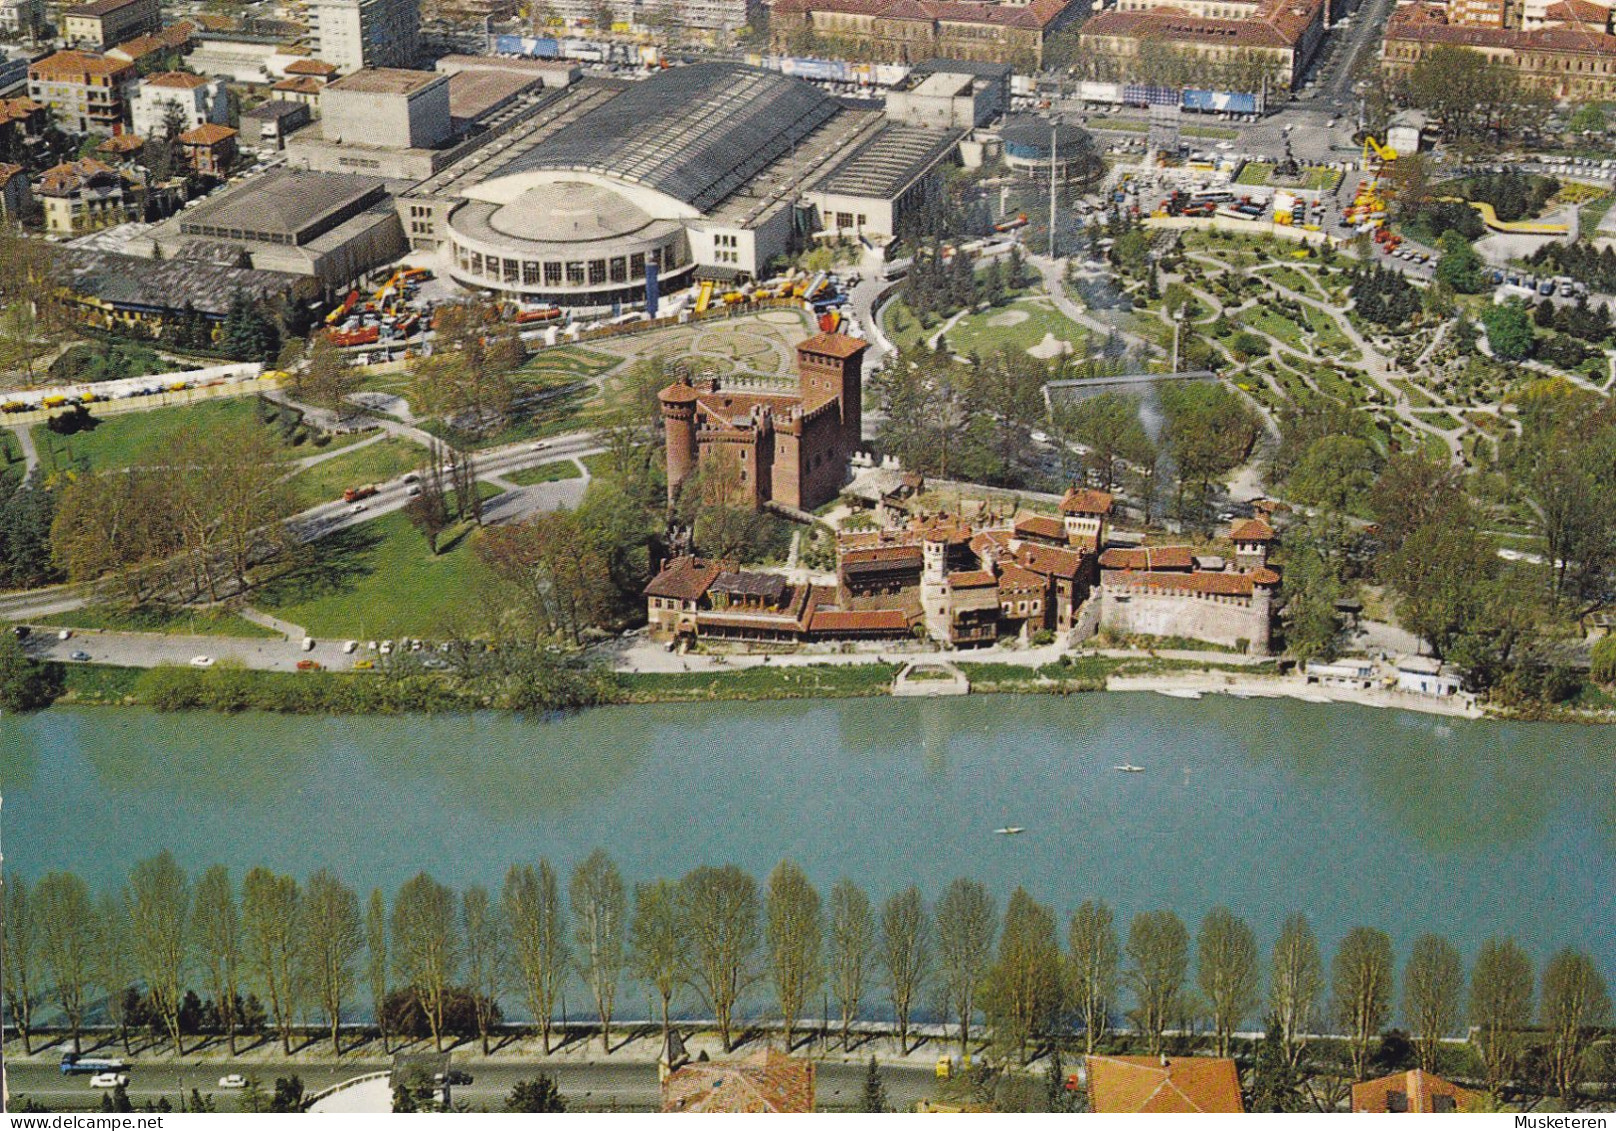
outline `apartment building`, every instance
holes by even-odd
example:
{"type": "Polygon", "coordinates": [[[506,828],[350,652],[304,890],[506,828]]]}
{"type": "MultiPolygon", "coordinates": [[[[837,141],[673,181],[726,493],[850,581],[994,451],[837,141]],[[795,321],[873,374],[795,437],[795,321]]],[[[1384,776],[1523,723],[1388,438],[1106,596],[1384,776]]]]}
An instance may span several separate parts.
{"type": "Polygon", "coordinates": [[[418,0],[310,0],[306,7],[310,48],[316,57],[335,66],[344,75],[368,67],[411,67],[415,64],[419,41],[420,13],[418,0]]]}
{"type": "Polygon", "coordinates": [[[145,138],[163,137],[172,106],[177,107],[181,116],[180,132],[184,132],[208,123],[225,124],[228,116],[228,106],[224,82],[185,72],[165,72],[145,77],[138,83],[131,106],[131,120],[134,133],[145,138]]]}
{"type": "Polygon", "coordinates": [[[162,24],[159,0],[93,0],[93,2],[66,7],[62,14],[62,34],[70,46],[102,51],[137,37],[161,32],[162,24]]]}
{"type": "Polygon", "coordinates": [[[71,132],[109,135],[121,132],[127,123],[128,104],[138,82],[137,70],[133,64],[87,52],[66,49],[30,64],[28,75],[28,97],[48,108],[60,127],[71,132]]]}

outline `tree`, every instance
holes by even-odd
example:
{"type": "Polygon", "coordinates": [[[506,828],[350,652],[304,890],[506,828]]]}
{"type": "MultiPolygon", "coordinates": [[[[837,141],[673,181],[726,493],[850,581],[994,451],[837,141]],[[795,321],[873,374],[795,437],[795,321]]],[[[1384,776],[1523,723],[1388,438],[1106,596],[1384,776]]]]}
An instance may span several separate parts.
{"type": "Polygon", "coordinates": [[[1478,294],[1487,287],[1487,281],[1483,271],[1483,262],[1469,241],[1457,231],[1443,232],[1438,242],[1440,254],[1435,270],[1436,278],[1455,292],[1462,294],[1478,294]]]}
{"type": "Polygon", "coordinates": [[[20,713],[39,709],[49,705],[54,697],[53,683],[45,666],[29,657],[20,641],[8,630],[0,633],[0,712],[20,713]]]}
{"type": "Polygon", "coordinates": [[[1409,102],[1440,120],[1445,135],[1462,142],[1474,141],[1499,125],[1503,115],[1517,100],[1517,83],[1514,71],[1468,47],[1439,46],[1421,57],[1411,69],[1407,83],[1409,102]]]}
{"type": "Polygon", "coordinates": [[[1391,941],[1383,931],[1357,926],[1347,933],[1335,955],[1332,966],[1332,1011],[1337,1023],[1348,1036],[1352,1069],[1356,1079],[1361,1080],[1367,1076],[1370,1043],[1377,1037],[1390,1018],[1394,975],[1394,962],[1391,941]]]}
{"type": "Polygon", "coordinates": [[[958,1022],[961,1056],[968,1054],[971,1021],[975,1011],[976,994],[993,962],[993,949],[998,927],[997,907],[986,887],[978,882],[959,877],[951,883],[937,903],[935,913],[939,983],[946,1004],[958,1022]]]}
{"type": "Polygon", "coordinates": [[[1404,974],[1404,1017],[1415,1038],[1420,1067],[1429,1072],[1437,1071],[1441,1041],[1459,1027],[1463,1017],[1463,999],[1465,984],[1463,960],[1456,948],[1444,938],[1428,933],[1415,940],[1404,974]]]}
{"type": "Polygon", "coordinates": [[[411,402],[421,414],[440,417],[458,431],[482,436],[498,431],[508,419],[516,404],[515,372],[525,360],[525,352],[512,324],[503,318],[498,304],[491,301],[455,303],[440,307],[435,316],[434,354],[418,367],[411,402]]]}
{"type": "Polygon", "coordinates": [[[1269,1014],[1276,1025],[1284,1048],[1288,1065],[1294,1068],[1299,1062],[1306,1035],[1313,1026],[1319,996],[1323,987],[1323,966],[1316,938],[1306,918],[1298,913],[1287,918],[1273,949],[1269,989],[1269,1014]]]}
{"type": "Polygon", "coordinates": [[[627,925],[625,889],[616,865],[603,850],[597,849],[574,870],[569,890],[572,910],[575,918],[579,973],[593,993],[601,1026],[602,1051],[610,1053],[609,1034],[618,982],[624,965],[624,937],[627,925]]]}
{"type": "Polygon", "coordinates": [[[462,895],[462,923],[464,935],[468,984],[472,994],[476,1026],[484,1056],[489,1055],[489,1030],[498,1011],[497,1000],[504,978],[505,930],[499,913],[493,905],[487,889],[479,885],[472,885],[462,895]]]}
{"type": "Polygon", "coordinates": [[[323,332],[310,337],[306,366],[294,374],[294,389],[300,398],[310,404],[334,413],[340,421],[351,415],[356,407],[349,398],[362,387],[362,373],[352,366],[346,353],[323,332]]]}
{"type": "Polygon", "coordinates": [[[833,887],[831,895],[831,949],[830,978],[840,1017],[843,1050],[849,1050],[851,1022],[858,1016],[876,943],[876,925],[868,897],[860,887],[850,879],[844,878],[833,887]]]}
{"type": "Polygon", "coordinates": [[[385,897],[380,888],[373,888],[367,900],[365,916],[366,981],[371,997],[384,1055],[389,1052],[388,1033],[381,1004],[386,1001],[388,993],[388,916],[385,897]]]}
{"type": "Polygon", "coordinates": [[[787,1053],[793,1049],[796,1026],[804,1008],[824,982],[822,900],[802,869],[787,859],[777,865],[767,881],[765,893],[765,939],[772,979],[784,1026],[784,1046],[787,1053]]]}
{"type": "Polygon", "coordinates": [[[3,916],[0,920],[0,950],[4,950],[0,968],[6,1011],[22,1040],[25,1055],[31,1055],[32,1020],[40,989],[39,982],[40,936],[36,910],[26,878],[14,875],[5,882],[3,890],[4,902],[3,916]]]}
{"type": "Polygon", "coordinates": [[[96,934],[96,918],[85,882],[74,873],[52,872],[41,878],[33,892],[33,904],[45,967],[54,986],[55,998],[69,1029],[75,1055],[81,1051],[81,1033],[92,975],[96,934]]]}
{"type": "Polygon", "coordinates": [[[666,880],[636,884],[633,914],[629,930],[629,967],[631,972],[655,991],[659,1000],[662,1040],[665,1048],[669,1036],[671,1008],[689,962],[687,934],[683,920],[676,885],[666,880]]]}
{"type": "Polygon", "coordinates": [[[166,849],[157,856],[135,864],[125,896],[135,964],[148,989],[151,999],[173,1042],[176,1055],[184,1053],[179,1018],[188,965],[187,924],[191,906],[190,882],[166,849]]]}
{"type": "Polygon", "coordinates": [[[1098,478],[1100,487],[1109,490],[1121,483],[1125,466],[1154,466],[1157,454],[1140,417],[1140,403],[1137,397],[1119,393],[1102,393],[1060,405],[1054,416],[1055,427],[1065,441],[1081,445],[1087,452],[1083,459],[1083,470],[1098,478]]]}
{"type": "Polygon", "coordinates": [[[1300,1083],[1296,1070],[1290,1062],[1277,1017],[1270,1016],[1264,1038],[1258,1048],[1253,1068],[1249,1110],[1258,1113],[1293,1112],[1303,1110],[1300,1094],[1300,1083]]]}
{"type": "Polygon", "coordinates": [[[881,938],[878,956],[885,975],[898,1028],[900,1052],[907,1055],[911,1012],[927,981],[931,965],[930,924],[923,898],[917,887],[911,886],[887,898],[883,906],[881,916],[881,938]]]}
{"type": "Polygon", "coordinates": [[[1163,387],[1159,395],[1165,420],[1162,437],[1174,463],[1177,480],[1177,503],[1182,513],[1187,497],[1193,496],[1192,513],[1197,520],[1204,519],[1213,484],[1242,463],[1250,454],[1262,430],[1259,421],[1238,395],[1219,384],[1204,382],[1178,382],[1163,387]]]}
{"type": "Polygon", "coordinates": [[[1202,921],[1197,940],[1197,981],[1202,994],[1210,1006],[1217,1054],[1220,1058],[1229,1056],[1232,1034],[1257,1005],[1257,945],[1251,927],[1226,908],[1218,907],[1209,912],[1202,921]]]}
{"type": "Polygon", "coordinates": [[[563,1113],[567,1110],[565,1101],[554,1079],[547,1074],[542,1074],[530,1080],[517,1081],[505,1103],[505,1110],[514,1113],[563,1113]]]}
{"type": "Polygon", "coordinates": [[[120,895],[107,891],[97,902],[95,951],[92,966],[92,981],[105,993],[105,1007],[109,1018],[117,1028],[125,1054],[129,1053],[130,1004],[137,999],[133,986],[138,976],[133,959],[127,909],[120,895]]]}
{"type": "Polygon", "coordinates": [[[1019,885],[1008,902],[996,961],[983,980],[983,1002],[998,1041],[1015,1047],[1019,1062],[1026,1063],[1029,1041],[1047,1031],[1060,1012],[1062,995],[1061,963],[1055,916],[1050,909],[1036,901],[1019,885]]]}
{"type": "Polygon", "coordinates": [[[1119,944],[1112,911],[1103,901],[1086,900],[1072,915],[1068,935],[1069,997],[1083,1030],[1086,1055],[1093,1055],[1098,1042],[1108,1030],[1117,989],[1119,944]]]}
{"type": "Polygon", "coordinates": [[[756,977],[755,964],[759,941],[757,889],[752,877],[734,865],[697,867],[680,880],[680,901],[691,949],[693,983],[711,1010],[717,1023],[725,1053],[733,1051],[733,1015],[738,1000],[756,977]]]}
{"type": "Polygon", "coordinates": [[[513,959],[528,1009],[540,1027],[544,1051],[549,1054],[554,1010],[570,964],[565,915],[554,870],[548,861],[541,861],[537,870],[530,865],[513,865],[507,874],[502,893],[502,906],[511,935],[513,959]]]}
{"type": "Polygon", "coordinates": [[[541,514],[527,521],[489,528],[478,542],[478,555],[505,587],[507,618],[529,640],[539,644],[552,636],[563,636],[576,645],[582,643],[584,631],[607,620],[613,610],[610,589],[600,583],[609,575],[609,557],[596,537],[575,512],[558,511],[541,514]]]}
{"type": "Polygon", "coordinates": [[[364,927],[357,893],[323,867],[309,877],[303,902],[302,925],[303,976],[312,983],[316,998],[327,1021],[334,1055],[341,1055],[340,1026],[343,1003],[351,998],[357,979],[357,960],[365,944],[364,927]]]}
{"type": "Polygon", "coordinates": [[[875,1057],[872,1053],[867,1066],[859,1111],[867,1113],[886,1113],[891,1110],[888,1101],[884,1082],[875,1057]]]}
{"type": "Polygon", "coordinates": [[[1181,1017],[1184,1010],[1183,992],[1189,961],[1189,934],[1181,920],[1170,910],[1137,913],[1131,921],[1125,951],[1131,963],[1125,978],[1135,994],[1136,1008],[1128,1016],[1148,1040],[1150,1054],[1161,1053],[1165,1029],[1181,1017]]]}
{"type": "Polygon", "coordinates": [[[257,984],[266,993],[276,1028],[281,1037],[283,1053],[291,1054],[291,1025],[301,1003],[303,982],[297,975],[297,959],[302,928],[302,894],[296,879],[290,876],[278,876],[265,867],[255,867],[245,875],[242,887],[242,930],[248,966],[257,984]]]}
{"type": "Polygon", "coordinates": [[[1536,336],[1530,315],[1521,300],[1513,298],[1503,303],[1487,305],[1481,313],[1480,319],[1486,332],[1489,347],[1494,357],[1502,361],[1517,361],[1530,356],[1536,336]]]}
{"type": "Polygon", "coordinates": [[[1376,476],[1376,452],[1366,441],[1355,435],[1329,435],[1317,439],[1306,448],[1287,480],[1287,494],[1296,501],[1325,511],[1335,517],[1358,513],[1374,484],[1376,476]]]}
{"type": "Polygon", "coordinates": [[[1611,1007],[1604,980],[1590,957],[1570,947],[1556,953],[1545,966],[1542,980],[1541,1023],[1548,1034],[1551,1079],[1561,1100],[1571,1109],[1577,1104],[1586,1066],[1586,1055],[1598,1030],[1610,1023],[1611,1007]]]}
{"type": "Polygon", "coordinates": [[[1523,1033],[1532,1022],[1534,978],[1530,959],[1513,940],[1494,938],[1482,943],[1471,975],[1469,1013],[1477,1050],[1485,1067],[1488,1091],[1495,1098],[1499,1097],[1503,1086],[1513,1075],[1520,1055],[1523,1033]]]}
{"type": "Polygon", "coordinates": [[[441,1052],[446,996],[459,968],[460,952],[453,893],[424,871],[402,885],[394,901],[391,932],[394,968],[398,981],[414,990],[426,1017],[435,1048],[441,1052]]]}
{"type": "Polygon", "coordinates": [[[242,966],[242,927],[234,886],[224,865],[215,865],[207,869],[197,882],[191,919],[192,945],[204,973],[207,992],[216,1004],[231,1056],[235,1056],[238,1019],[236,1006],[242,966]]]}

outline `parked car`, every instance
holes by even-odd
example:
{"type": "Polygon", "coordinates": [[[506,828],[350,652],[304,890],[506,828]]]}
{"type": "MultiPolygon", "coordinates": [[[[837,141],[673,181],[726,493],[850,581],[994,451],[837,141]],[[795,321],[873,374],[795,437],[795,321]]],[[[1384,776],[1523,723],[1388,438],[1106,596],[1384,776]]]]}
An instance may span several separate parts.
{"type": "Polygon", "coordinates": [[[126,1073],[106,1072],[93,1075],[89,1082],[91,1088],[110,1089],[127,1086],[130,1078],[126,1073]]]}
{"type": "Polygon", "coordinates": [[[375,661],[368,659],[361,659],[353,664],[353,670],[372,670],[375,666],[375,661]]]}
{"type": "Polygon", "coordinates": [[[343,643],[342,650],[343,654],[353,654],[357,649],[360,643],[356,640],[348,640],[343,643]]]}
{"type": "Polygon", "coordinates": [[[88,661],[92,658],[87,652],[81,650],[77,650],[71,653],[70,660],[83,662],[88,661]]]}
{"type": "Polygon", "coordinates": [[[211,656],[203,655],[198,655],[191,658],[189,662],[191,666],[199,668],[209,668],[215,665],[215,660],[211,656]]]}
{"type": "Polygon", "coordinates": [[[246,1087],[247,1083],[246,1078],[242,1075],[233,1073],[220,1078],[217,1086],[222,1089],[242,1089],[246,1087]]]}
{"type": "Polygon", "coordinates": [[[296,665],[297,671],[318,671],[323,670],[323,665],[317,661],[310,659],[304,659],[299,661],[296,665]]]}

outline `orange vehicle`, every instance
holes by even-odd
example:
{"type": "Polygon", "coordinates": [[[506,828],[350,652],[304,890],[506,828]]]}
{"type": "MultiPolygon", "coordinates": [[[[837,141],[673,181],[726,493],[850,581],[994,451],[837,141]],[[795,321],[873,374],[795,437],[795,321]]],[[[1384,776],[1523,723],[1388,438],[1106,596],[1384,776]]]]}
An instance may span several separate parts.
{"type": "Polygon", "coordinates": [[[376,484],[367,484],[362,486],[348,488],[343,493],[343,502],[352,502],[374,496],[379,492],[376,484]]]}
{"type": "Polygon", "coordinates": [[[380,333],[379,326],[369,325],[346,331],[338,330],[330,331],[329,337],[333,344],[344,347],[374,344],[379,341],[380,333]]]}
{"type": "Polygon", "coordinates": [[[323,666],[317,661],[310,659],[299,660],[296,666],[298,671],[318,671],[323,670],[323,666]]]}
{"type": "Polygon", "coordinates": [[[514,318],[514,322],[518,324],[527,324],[552,321],[560,317],[562,313],[560,309],[556,307],[541,308],[518,311],[514,318]]]}

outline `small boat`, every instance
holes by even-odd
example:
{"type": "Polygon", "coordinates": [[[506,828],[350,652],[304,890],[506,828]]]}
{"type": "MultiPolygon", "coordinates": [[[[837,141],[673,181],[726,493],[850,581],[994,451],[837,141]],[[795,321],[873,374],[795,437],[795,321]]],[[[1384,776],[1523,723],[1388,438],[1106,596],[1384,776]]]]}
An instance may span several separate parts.
{"type": "Polygon", "coordinates": [[[1200,700],[1204,694],[1200,691],[1194,689],[1174,688],[1157,688],[1157,693],[1168,697],[1191,700],[1200,700]]]}
{"type": "Polygon", "coordinates": [[[1143,772],[1143,767],[1129,763],[1116,765],[1112,768],[1116,771],[1127,773],[1138,773],[1143,772]]]}
{"type": "Polygon", "coordinates": [[[1300,694],[1296,697],[1302,701],[1315,704],[1333,704],[1335,700],[1326,696],[1310,694],[1300,694]]]}
{"type": "Polygon", "coordinates": [[[1024,827],[1016,826],[1006,826],[995,830],[996,834],[1009,836],[1018,835],[1026,831],[1024,827]]]}

